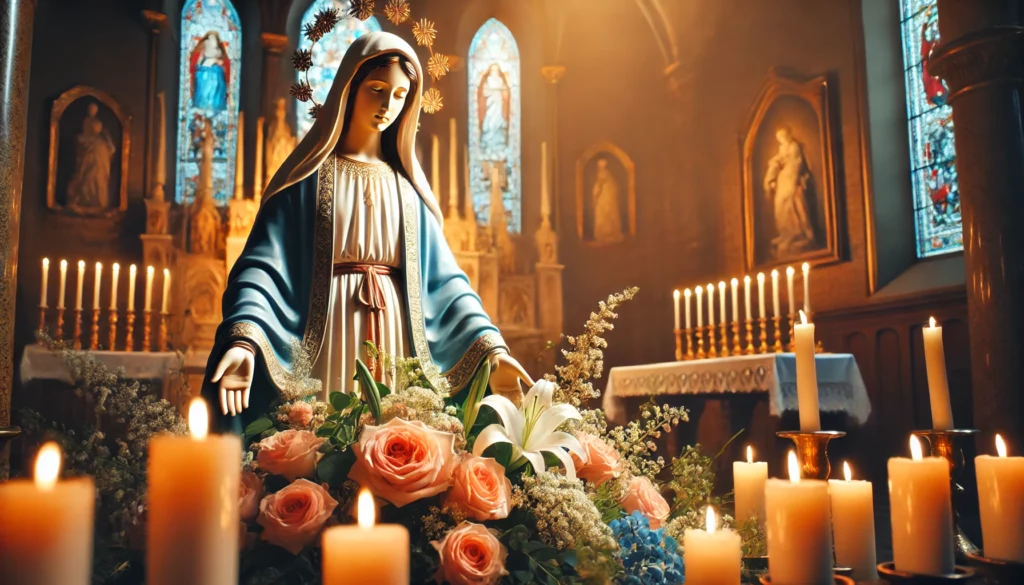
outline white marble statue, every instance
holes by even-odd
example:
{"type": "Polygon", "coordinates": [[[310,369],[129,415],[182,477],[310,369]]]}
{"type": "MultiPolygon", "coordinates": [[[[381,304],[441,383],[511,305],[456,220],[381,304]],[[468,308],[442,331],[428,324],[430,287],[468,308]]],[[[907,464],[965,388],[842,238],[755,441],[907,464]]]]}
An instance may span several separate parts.
{"type": "Polygon", "coordinates": [[[775,259],[781,260],[806,251],[813,246],[815,240],[812,222],[808,210],[808,199],[813,196],[813,178],[803,154],[801,145],[794,138],[788,128],[784,127],[777,130],[778,152],[769,160],[764,181],[765,194],[773,204],[774,218],[777,235],[772,241],[772,254],[775,259]]]}
{"type": "Polygon", "coordinates": [[[112,139],[98,116],[98,105],[91,102],[87,108],[87,115],[82,123],[82,131],[76,138],[76,152],[74,172],[68,184],[67,203],[68,208],[79,211],[102,209],[110,206],[110,182],[112,162],[116,149],[112,139]]]}
{"type": "Polygon", "coordinates": [[[593,237],[596,242],[603,243],[614,243],[621,242],[624,238],[620,200],[620,188],[617,180],[608,165],[607,159],[599,158],[596,164],[597,168],[591,193],[593,209],[593,237]]]}

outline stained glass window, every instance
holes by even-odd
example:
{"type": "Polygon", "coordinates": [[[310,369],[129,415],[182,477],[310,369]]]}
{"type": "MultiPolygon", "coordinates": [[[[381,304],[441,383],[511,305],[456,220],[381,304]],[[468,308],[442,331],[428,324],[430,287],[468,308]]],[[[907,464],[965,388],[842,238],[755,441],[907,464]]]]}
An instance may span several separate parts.
{"type": "Polygon", "coordinates": [[[928,73],[927,60],[939,41],[938,14],[935,0],[901,0],[901,22],[908,107],[908,119],[917,246],[917,255],[922,258],[962,250],[962,234],[960,198],[955,160],[952,111],[946,102],[948,91],[942,80],[928,73]]]}
{"type": "MultiPolygon", "coordinates": [[[[347,49],[355,39],[367,33],[382,30],[376,18],[372,16],[365,21],[350,17],[343,18],[332,31],[314,45],[303,34],[299,44],[300,48],[308,49],[312,46],[312,60],[313,64],[308,73],[308,80],[313,92],[313,99],[318,103],[323,104],[333,81],[337,70],[347,49]]],[[[344,16],[349,8],[349,0],[314,0],[304,14],[299,29],[304,29],[306,25],[314,22],[317,13],[328,8],[336,8],[344,16]]],[[[299,138],[303,137],[312,125],[313,119],[309,114],[310,103],[298,102],[297,107],[297,131],[299,138]]],[[[306,78],[304,73],[299,73],[300,80],[306,78]]]]}
{"type": "Polygon", "coordinates": [[[492,181],[497,179],[507,227],[510,233],[519,233],[521,229],[521,159],[520,59],[516,42],[511,32],[504,24],[493,18],[484,23],[473,38],[469,50],[468,68],[469,90],[469,154],[470,188],[478,222],[488,224],[491,220],[492,181]]]}
{"type": "Polygon", "coordinates": [[[214,200],[224,204],[232,193],[234,178],[241,62],[241,30],[238,16],[230,0],[188,0],[182,9],[179,83],[179,117],[177,130],[176,201],[190,203],[197,189],[203,141],[208,124],[213,136],[212,176],[214,200]]]}

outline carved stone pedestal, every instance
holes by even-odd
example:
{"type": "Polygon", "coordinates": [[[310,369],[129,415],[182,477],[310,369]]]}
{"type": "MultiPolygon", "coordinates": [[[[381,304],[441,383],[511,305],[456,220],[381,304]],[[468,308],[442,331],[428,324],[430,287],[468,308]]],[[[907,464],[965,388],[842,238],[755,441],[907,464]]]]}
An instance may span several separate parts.
{"type": "Polygon", "coordinates": [[[563,295],[563,277],[564,265],[558,264],[545,264],[539,263],[534,266],[537,279],[538,317],[538,327],[546,339],[557,343],[560,335],[564,332],[563,295]]]}
{"type": "Polygon", "coordinates": [[[182,277],[176,280],[174,298],[181,299],[179,314],[185,313],[185,323],[181,324],[182,338],[179,342],[197,351],[207,351],[213,347],[216,330],[222,319],[221,300],[226,284],[226,268],[223,260],[199,255],[183,254],[178,258],[177,271],[182,277]]]}
{"type": "Polygon", "coordinates": [[[169,267],[173,265],[173,236],[166,234],[141,234],[140,237],[143,247],[143,266],[151,265],[158,268],[169,267]]]}

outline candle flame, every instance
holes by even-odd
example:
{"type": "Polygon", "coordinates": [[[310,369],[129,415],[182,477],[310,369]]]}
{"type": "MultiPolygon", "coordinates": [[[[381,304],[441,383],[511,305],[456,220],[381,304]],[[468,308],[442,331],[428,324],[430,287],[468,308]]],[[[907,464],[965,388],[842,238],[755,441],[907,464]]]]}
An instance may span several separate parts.
{"type": "Polygon", "coordinates": [[[790,266],[786,268],[786,272],[788,276],[793,276],[795,273],[795,269],[791,266],[790,266]]]}
{"type": "Polygon", "coordinates": [[[726,288],[726,284],[723,280],[718,283],[718,287],[721,292],[724,292],[725,288],[726,288]]]}
{"type": "Polygon", "coordinates": [[[803,310],[799,310],[800,320],[801,318],[801,324],[806,325],[807,323],[807,317],[804,311],[803,310]]]}
{"type": "Polygon", "coordinates": [[[709,534],[713,534],[716,529],[716,515],[712,506],[708,505],[706,513],[706,530],[709,534]]]}
{"type": "Polygon", "coordinates": [[[738,280],[737,278],[732,278],[731,281],[731,286],[734,287],[738,286],[739,281],[738,280]]]}
{"type": "Polygon", "coordinates": [[[757,274],[757,279],[760,284],[763,284],[765,280],[765,276],[763,272],[757,274]]]}
{"type": "Polygon", "coordinates": [[[771,277],[772,275],[773,279],[778,277],[779,273],[777,269],[773,269],[771,272],[771,277]]]}
{"type": "Polygon", "coordinates": [[[751,282],[751,278],[749,275],[745,275],[744,278],[744,282],[745,284],[749,284],[751,282]]]}
{"type": "Polygon", "coordinates": [[[100,271],[102,267],[102,263],[100,262],[96,262],[96,270],[99,271],[100,271]]]}
{"type": "Polygon", "coordinates": [[[47,491],[53,488],[57,481],[59,474],[62,461],[61,452],[59,447],[55,442],[51,441],[44,444],[40,449],[36,458],[34,478],[35,485],[42,490],[47,491]]]}
{"type": "Polygon", "coordinates": [[[48,269],[49,267],[49,259],[45,257],[42,260],[42,264],[44,269],[48,269]]]}
{"type": "Polygon", "coordinates": [[[112,269],[114,273],[115,273],[119,272],[120,268],[119,263],[116,263],[116,262],[112,265],[112,269]]]}
{"type": "Polygon", "coordinates": [[[751,446],[747,444],[746,450],[746,454],[747,462],[749,463],[753,463],[753,451],[751,446]]]}
{"type": "Polygon", "coordinates": [[[1000,434],[996,434],[995,438],[996,448],[997,453],[1000,458],[1006,458],[1008,452],[1006,444],[1000,434]]]}
{"type": "Polygon", "coordinates": [[[67,262],[65,258],[60,261],[60,265],[62,270],[66,270],[67,266],[67,262]]]}
{"type": "Polygon", "coordinates": [[[154,270],[155,270],[153,266],[148,266],[147,269],[147,273],[150,277],[151,276],[154,274],[154,270]]]}
{"type": "Polygon", "coordinates": [[[801,478],[800,467],[795,451],[790,450],[788,454],[788,470],[790,481],[793,483],[799,483],[801,478]]]}
{"type": "Polygon", "coordinates": [[[208,433],[208,409],[204,400],[199,397],[195,397],[190,404],[188,418],[188,424],[191,436],[196,440],[201,440],[205,439],[208,433]]]}
{"type": "Polygon", "coordinates": [[[713,294],[715,289],[714,284],[712,283],[708,283],[707,288],[706,286],[708,294],[713,294]]]}
{"type": "Polygon", "coordinates": [[[687,299],[690,298],[691,294],[691,290],[690,288],[686,288],[683,293],[684,295],[687,299]]]}
{"type": "Polygon", "coordinates": [[[920,441],[916,436],[912,435],[910,438],[910,446],[911,456],[914,461],[919,461],[923,459],[923,450],[920,441]]]}
{"type": "Polygon", "coordinates": [[[680,291],[677,289],[676,288],[673,292],[673,296],[675,300],[679,300],[680,296],[680,291]]]}
{"type": "Polygon", "coordinates": [[[843,466],[845,481],[849,483],[852,479],[852,472],[848,462],[844,460],[843,466]]]}
{"type": "Polygon", "coordinates": [[[77,263],[79,271],[83,271],[85,267],[85,261],[83,260],[79,260],[77,263]]]}
{"type": "Polygon", "coordinates": [[[935,318],[933,317],[929,317],[929,328],[935,328],[937,323],[935,318]]]}
{"type": "Polygon", "coordinates": [[[806,262],[802,264],[802,271],[805,275],[809,273],[810,267],[809,263],[806,262]]]}
{"type": "Polygon", "coordinates": [[[357,508],[357,522],[361,529],[369,529],[373,527],[375,522],[375,508],[373,498],[369,490],[363,488],[358,495],[357,508]]]}

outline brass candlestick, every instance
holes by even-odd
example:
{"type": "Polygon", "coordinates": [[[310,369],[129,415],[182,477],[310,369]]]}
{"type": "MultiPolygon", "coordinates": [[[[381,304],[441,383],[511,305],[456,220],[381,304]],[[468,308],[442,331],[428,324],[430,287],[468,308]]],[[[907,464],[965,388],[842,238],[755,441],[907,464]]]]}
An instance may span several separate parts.
{"type": "Polygon", "coordinates": [[[788,316],[788,344],[787,348],[788,352],[795,352],[795,315],[791,312],[788,316]]]}
{"type": "Polygon", "coordinates": [[[708,345],[707,358],[717,358],[718,354],[715,335],[716,333],[716,329],[714,325],[709,324],[707,327],[708,345]]]}
{"type": "Polygon", "coordinates": [[[75,350],[80,350],[82,347],[81,339],[82,309],[78,308],[74,309],[73,342],[73,346],[75,350]]]}
{"type": "Polygon", "coordinates": [[[143,330],[142,351],[146,352],[151,350],[150,342],[151,340],[151,318],[152,310],[144,310],[143,325],[143,330]]]}
{"type": "Polygon", "coordinates": [[[732,351],[732,355],[737,356],[742,355],[743,351],[741,346],[740,335],[740,325],[738,320],[734,320],[732,323],[733,347],[732,351]]]}
{"type": "Polygon", "coordinates": [[[111,352],[116,350],[116,337],[117,331],[118,315],[116,310],[111,310],[108,312],[109,332],[109,341],[108,348],[111,352]]]}
{"type": "Polygon", "coordinates": [[[781,438],[788,438],[794,442],[798,459],[801,469],[801,478],[827,480],[830,473],[830,464],[827,452],[828,443],[834,439],[845,436],[846,433],[838,431],[815,431],[811,432],[793,431],[780,431],[775,434],[781,438]]]}
{"type": "Polygon", "coordinates": [[[682,330],[678,328],[674,329],[675,345],[675,360],[679,361],[683,360],[682,343],[682,330]]]}
{"type": "Polygon", "coordinates": [[[877,570],[883,583],[914,585],[954,585],[971,583],[975,582],[976,573],[974,569],[966,566],[956,565],[952,574],[936,575],[913,573],[896,569],[894,561],[877,564],[877,570]]]}
{"type": "Polygon", "coordinates": [[[158,346],[157,351],[161,352],[166,351],[167,347],[168,329],[167,321],[170,313],[164,312],[160,312],[160,323],[158,331],[158,346]]]}
{"type": "Polygon", "coordinates": [[[746,347],[744,351],[744,355],[750,355],[754,354],[754,344],[752,319],[748,318],[745,323],[746,333],[746,347]]]}
{"type": "Polygon", "coordinates": [[[692,337],[692,329],[688,328],[689,329],[684,330],[684,334],[686,341],[686,351],[685,360],[692,360],[696,357],[693,350],[692,337]]]}
{"type": "Polygon", "coordinates": [[[767,319],[763,316],[758,318],[759,330],[759,339],[760,343],[757,352],[762,354],[767,353],[767,319]]]}
{"type": "Polygon", "coordinates": [[[696,359],[703,359],[707,357],[704,349],[703,338],[703,327],[699,326],[695,328],[696,338],[696,342],[697,348],[696,359]]]}
{"type": "Polygon", "coordinates": [[[956,445],[956,439],[972,438],[979,431],[975,429],[955,429],[953,430],[930,430],[912,431],[913,435],[927,440],[931,448],[932,455],[943,457],[948,462],[950,469],[951,494],[954,523],[954,538],[957,562],[962,563],[966,561],[968,555],[977,555],[981,550],[968,538],[962,529],[955,501],[957,493],[965,491],[963,487],[959,485],[959,480],[963,473],[966,463],[962,449],[956,445]]]}
{"type": "MultiPolygon", "coordinates": [[[[47,308],[44,304],[39,307],[40,314],[39,318],[38,333],[42,335],[45,331],[45,321],[47,308]]],[[[41,344],[41,337],[37,341],[41,344]]]]}
{"type": "Polygon", "coordinates": [[[720,325],[720,341],[721,345],[720,354],[723,357],[727,357],[730,355],[728,338],[727,331],[727,324],[723,321],[720,325]]]}
{"type": "Polygon", "coordinates": [[[783,349],[781,331],[780,325],[781,319],[778,315],[773,317],[774,337],[774,344],[773,348],[775,353],[782,353],[783,349]]]}
{"type": "Polygon", "coordinates": [[[99,349],[99,319],[100,311],[97,307],[92,310],[92,318],[90,342],[90,348],[93,352],[99,349]]]}
{"type": "Polygon", "coordinates": [[[134,351],[134,329],[135,313],[133,309],[128,309],[126,320],[126,334],[125,351],[130,352],[134,351]]]}
{"type": "Polygon", "coordinates": [[[54,338],[59,341],[63,340],[64,332],[64,316],[65,308],[61,306],[57,306],[57,318],[56,325],[55,334],[54,338]]]}
{"type": "Polygon", "coordinates": [[[1024,563],[1000,560],[984,557],[982,553],[967,555],[967,562],[969,566],[975,567],[992,582],[1001,585],[1007,585],[1020,583],[1024,583],[1024,563]]]}

